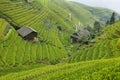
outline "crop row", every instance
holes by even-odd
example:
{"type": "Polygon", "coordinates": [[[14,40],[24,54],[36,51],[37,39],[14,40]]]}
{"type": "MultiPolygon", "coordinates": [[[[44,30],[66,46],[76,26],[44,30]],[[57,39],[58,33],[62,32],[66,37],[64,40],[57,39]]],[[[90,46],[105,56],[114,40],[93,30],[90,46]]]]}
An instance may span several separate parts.
{"type": "Polygon", "coordinates": [[[40,68],[33,69],[26,71],[21,72],[11,73],[7,75],[0,77],[1,80],[12,80],[10,79],[17,80],[45,80],[43,79],[50,80],[64,80],[62,79],[67,80],[100,80],[104,79],[108,80],[109,79],[114,80],[118,80],[120,79],[119,75],[120,76],[119,72],[120,66],[119,68],[120,64],[120,58],[115,58],[117,59],[111,59],[91,61],[82,62],[69,64],[64,64],[52,65],[40,68]]]}

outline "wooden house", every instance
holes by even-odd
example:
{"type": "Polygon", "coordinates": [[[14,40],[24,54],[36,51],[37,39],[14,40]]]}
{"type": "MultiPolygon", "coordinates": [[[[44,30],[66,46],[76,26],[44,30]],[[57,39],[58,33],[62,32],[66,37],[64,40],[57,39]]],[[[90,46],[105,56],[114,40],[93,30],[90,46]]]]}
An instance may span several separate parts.
{"type": "Polygon", "coordinates": [[[87,29],[81,28],[78,32],[74,33],[70,36],[71,40],[71,43],[75,43],[79,41],[78,40],[82,41],[86,38],[89,38],[90,34],[90,33],[87,29]]]}
{"type": "Polygon", "coordinates": [[[17,30],[18,34],[25,40],[32,41],[36,41],[37,39],[37,33],[38,35],[37,31],[29,27],[24,26],[24,27],[21,28],[17,30]]]}

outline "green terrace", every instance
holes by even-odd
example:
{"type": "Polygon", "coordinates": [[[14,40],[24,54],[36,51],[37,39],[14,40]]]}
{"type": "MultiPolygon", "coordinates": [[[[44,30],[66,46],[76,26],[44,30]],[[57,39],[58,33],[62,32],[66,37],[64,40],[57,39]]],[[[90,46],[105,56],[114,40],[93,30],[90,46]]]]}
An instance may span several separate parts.
{"type": "MultiPolygon", "coordinates": [[[[99,8],[90,7],[85,5],[74,2],[70,2],[65,0],[28,0],[0,0],[0,80],[119,80],[120,78],[120,21],[113,23],[101,28],[101,34],[97,33],[97,29],[91,28],[94,24],[95,20],[98,24],[99,22],[105,22],[111,14],[111,10],[99,8]],[[87,32],[85,29],[89,26],[94,35],[95,33],[95,38],[89,39],[88,43],[84,41],[80,43],[77,39],[75,44],[71,42],[71,36],[74,32],[78,35],[76,30],[78,27],[82,30],[87,32]],[[37,34],[36,36],[37,40],[35,41],[29,40],[25,40],[23,36],[20,35],[19,30],[21,29],[25,29],[25,28],[33,30],[37,34]],[[104,19],[103,21],[100,20],[104,19]]],[[[91,35],[88,31],[87,38],[91,35]]],[[[24,31],[27,32],[26,30],[22,30],[24,35],[24,31]]]]}

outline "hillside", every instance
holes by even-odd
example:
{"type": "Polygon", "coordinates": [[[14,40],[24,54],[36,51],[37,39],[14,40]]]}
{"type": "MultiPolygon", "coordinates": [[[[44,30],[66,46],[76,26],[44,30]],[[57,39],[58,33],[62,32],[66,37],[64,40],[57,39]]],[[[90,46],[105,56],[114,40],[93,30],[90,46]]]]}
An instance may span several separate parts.
{"type": "Polygon", "coordinates": [[[102,79],[109,80],[119,80],[120,78],[120,72],[119,74],[120,66],[120,58],[116,58],[116,59],[101,60],[91,61],[82,62],[69,64],[65,64],[51,65],[42,67],[29,70],[18,72],[10,73],[6,75],[0,77],[0,80],[11,80],[11,78],[15,80],[57,80],[55,79],[60,80],[64,80],[62,79],[67,80],[104,80],[102,79]]]}
{"type": "Polygon", "coordinates": [[[27,0],[0,0],[0,80],[119,80],[120,78],[120,24],[120,20],[112,24],[108,24],[106,27],[102,27],[101,34],[96,36],[90,42],[90,44],[82,44],[82,45],[78,43],[72,44],[70,40],[71,34],[75,32],[76,25],[80,27],[80,28],[84,27],[89,26],[93,28],[94,21],[100,21],[103,25],[109,19],[112,13],[112,10],[102,8],[92,7],[82,4],[74,2],[70,2],[66,0],[34,0],[31,2],[27,2],[27,0]],[[25,40],[17,31],[23,27],[26,26],[30,29],[34,30],[37,34],[36,41],[32,40],[25,40]]]}
{"type": "MultiPolygon", "coordinates": [[[[7,20],[13,24],[19,26],[17,27],[28,26],[34,28],[36,30],[38,30],[38,26],[44,26],[46,30],[45,31],[49,32],[48,29],[58,28],[56,27],[59,26],[62,28],[62,34],[61,32],[57,33],[60,38],[61,42],[67,45],[68,45],[70,40],[69,38],[71,34],[71,33],[75,31],[75,25],[79,25],[77,24],[81,23],[81,25],[86,25],[86,26],[90,25],[92,26],[95,20],[99,20],[97,21],[104,19],[104,21],[108,21],[107,20],[111,14],[112,13],[111,10],[105,9],[101,9],[90,7],[85,5],[72,2],[70,2],[63,0],[60,1],[56,0],[43,0],[45,1],[36,0],[32,3],[30,4],[19,1],[18,2],[14,1],[11,2],[12,1],[6,0],[10,2],[7,2],[3,1],[0,6],[1,6],[0,11],[2,15],[7,16],[7,20]],[[71,13],[71,17],[70,19],[70,15],[71,13]],[[10,7],[8,6],[11,5],[10,7]],[[98,13],[93,13],[96,12],[98,13]],[[29,16],[28,14],[29,12],[29,16]]],[[[40,35],[38,36],[42,36],[43,39],[45,39],[43,34],[39,33],[40,35]]]]}
{"type": "MultiPolygon", "coordinates": [[[[2,66],[6,65],[7,66],[11,65],[12,66],[27,64],[34,63],[47,63],[45,64],[54,63],[52,64],[59,62],[60,59],[66,56],[66,52],[65,49],[60,48],[61,43],[59,46],[48,43],[41,43],[39,42],[37,43],[24,41],[19,35],[18,37],[18,34],[12,26],[11,28],[7,34],[5,36],[3,40],[0,44],[0,60],[1,64],[0,65],[2,66]],[[62,49],[62,53],[61,51],[62,49]],[[20,47],[17,47],[18,46],[20,47]]],[[[4,27],[1,30],[5,28],[6,27],[6,23],[7,23],[5,20],[1,19],[1,23],[0,25],[3,25],[0,27],[4,27]]],[[[55,35],[53,34],[52,34],[53,36],[55,35]]],[[[57,44],[59,44],[58,41],[57,44]]]]}
{"type": "Polygon", "coordinates": [[[116,57],[120,57],[120,47],[119,49],[120,45],[119,47],[120,43],[119,45],[120,41],[120,33],[119,35],[120,31],[119,32],[120,25],[120,21],[117,22],[111,25],[108,25],[108,26],[104,28],[104,32],[105,33],[101,34],[105,36],[105,39],[103,36],[103,40],[101,37],[101,41],[99,37],[98,38],[97,42],[91,47],[85,48],[86,47],[81,47],[79,51],[78,49],[78,53],[77,51],[76,54],[72,55],[73,56],[69,59],[69,63],[70,62],[85,61],[90,60],[102,59],[106,59],[116,57]]]}
{"type": "Polygon", "coordinates": [[[84,7],[86,5],[79,5],[79,8],[78,5],[75,6],[76,3],[65,1],[63,0],[59,1],[55,0],[51,2],[51,0],[46,0],[42,1],[38,0],[35,1],[30,4],[25,2],[17,1],[1,0],[0,4],[0,9],[1,17],[3,18],[11,25],[16,29],[20,27],[27,26],[28,26],[36,30],[37,30],[39,39],[39,40],[43,42],[39,44],[40,43],[31,43],[24,41],[19,37],[14,29],[11,29],[8,37],[12,38],[10,39],[8,38],[5,43],[6,44],[2,43],[1,50],[2,63],[8,65],[7,63],[9,63],[9,65],[26,64],[30,63],[43,62],[44,64],[44,60],[50,60],[45,63],[49,63],[49,61],[54,63],[58,62],[57,60],[56,62],[56,57],[59,60],[59,59],[67,56],[67,51],[66,51],[64,46],[68,46],[66,45],[70,44],[70,34],[74,31],[73,26],[76,23],[81,22],[89,22],[93,24],[94,20],[91,22],[90,17],[89,19],[90,16],[94,18],[98,19],[97,16],[93,15],[92,14],[88,9],[87,11],[88,6],[85,10],[84,7]],[[68,14],[70,13],[75,15],[72,16],[72,20],[69,20],[68,18],[68,14]],[[62,32],[56,29],[59,25],[62,29],[62,32]],[[14,45],[12,45],[9,45],[15,42],[13,49],[11,49],[9,48],[14,45]],[[18,59],[17,56],[21,56],[22,57],[18,59]],[[20,45],[20,47],[16,48],[17,45],[20,45]],[[8,54],[7,56],[8,52],[12,52],[9,55],[8,54]],[[8,46],[4,48],[4,45],[6,45],[8,46]],[[59,54],[55,56],[53,54],[59,54]],[[30,57],[30,56],[34,56],[35,57],[30,57]],[[35,50],[32,51],[32,48],[33,49],[35,50]],[[53,59],[51,58],[53,55],[53,59]],[[21,44],[18,43],[22,42],[21,43],[21,44]],[[31,49],[32,52],[30,52],[31,49]],[[62,52],[59,51],[63,50],[62,51],[62,52]],[[42,57],[40,56],[41,54],[42,56],[42,57]],[[80,12],[80,17],[79,15],[80,12]],[[25,58],[26,60],[23,59],[25,58]]]}
{"type": "MultiPolygon", "coordinates": [[[[72,79],[81,80],[100,80],[104,79],[107,80],[119,80],[120,78],[119,70],[120,66],[119,49],[119,38],[117,32],[116,35],[117,35],[116,37],[112,36],[113,33],[114,35],[117,30],[118,33],[118,27],[119,29],[120,22],[116,22],[116,23],[112,25],[107,25],[109,26],[104,29],[107,37],[107,40],[105,39],[100,40],[99,48],[98,46],[97,48],[98,43],[94,45],[96,46],[96,47],[88,49],[88,51],[86,54],[86,51],[85,50],[81,51],[85,53],[82,54],[85,54],[84,57],[81,55],[83,58],[81,59],[86,59],[86,61],[83,62],[83,61],[75,63],[62,63],[54,65],[42,65],[32,66],[32,68],[31,69],[31,65],[27,66],[16,67],[16,69],[11,67],[6,69],[7,68],[1,68],[0,70],[1,70],[0,74],[1,74],[0,80],[24,80],[45,80],[43,79],[50,80],[64,80],[62,79],[69,80],[74,80],[72,79]],[[101,59],[96,56],[99,54],[101,55],[102,60],[97,60],[87,61],[90,60],[91,60],[92,56],[91,57],[92,51],[89,50],[94,50],[93,53],[96,50],[96,52],[97,53],[92,54],[94,55],[93,57],[93,58],[97,59],[101,59]],[[110,58],[112,59],[104,59],[105,57],[110,58]],[[111,33],[111,35],[109,35],[107,35],[108,32],[111,33]],[[108,48],[111,47],[111,49],[109,52],[108,48]],[[111,51],[115,52],[111,55],[111,51]],[[91,54],[90,55],[85,55],[87,54],[91,54]],[[112,30],[112,31],[109,30],[113,29],[112,30]],[[111,42],[111,44],[108,43],[111,42]],[[105,46],[105,47],[102,46],[106,45],[105,46]],[[94,54],[97,54],[95,56],[94,54]],[[117,56],[119,58],[116,58],[117,56]],[[17,70],[18,68],[19,70],[19,71],[17,70]],[[4,73],[4,74],[2,73],[3,71],[4,73]],[[85,58],[87,57],[88,59],[85,58]],[[100,53],[98,52],[102,52],[100,53]],[[113,58],[114,56],[115,58],[113,58]],[[110,28],[112,29],[109,29],[110,28]],[[100,48],[102,49],[99,49],[100,48]],[[8,72],[5,72],[6,71],[8,72]]],[[[81,61],[78,58],[79,56],[77,55],[77,61],[81,61]]]]}
{"type": "Polygon", "coordinates": [[[108,9],[96,7],[91,7],[80,3],[74,2],[69,2],[69,6],[66,8],[70,8],[69,9],[75,17],[77,17],[80,21],[82,23],[85,25],[93,25],[94,21],[97,20],[103,22],[101,23],[105,23],[107,19],[109,19],[111,15],[111,14],[113,11],[108,9]]]}

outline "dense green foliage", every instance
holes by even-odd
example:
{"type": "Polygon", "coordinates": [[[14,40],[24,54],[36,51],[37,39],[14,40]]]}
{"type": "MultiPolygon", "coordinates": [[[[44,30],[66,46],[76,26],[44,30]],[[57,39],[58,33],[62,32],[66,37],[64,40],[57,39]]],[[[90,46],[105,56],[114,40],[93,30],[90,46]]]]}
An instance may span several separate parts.
{"type": "Polygon", "coordinates": [[[120,22],[117,22],[111,25],[106,26],[103,30],[102,36],[97,35],[101,26],[96,25],[100,27],[95,27],[96,34],[93,32],[92,27],[88,27],[93,25],[95,21],[105,22],[111,14],[111,10],[100,8],[96,8],[73,2],[69,2],[65,0],[35,0],[29,4],[23,0],[0,0],[0,80],[119,80],[120,78],[120,29],[120,22]],[[91,43],[86,45],[76,44],[70,44],[70,36],[75,30],[75,25],[81,23],[87,25],[87,29],[90,33],[90,37],[95,35],[99,36],[92,41],[95,43],[89,42],[91,43]],[[28,26],[34,29],[38,32],[38,36],[39,40],[38,42],[32,42],[24,40],[20,37],[15,29],[15,28],[22,27],[24,26],[28,26]],[[67,61],[70,62],[71,63],[67,63],[67,61]]]}
{"type": "Polygon", "coordinates": [[[115,22],[115,12],[113,12],[110,20],[110,24],[116,23],[115,22]]]}
{"type": "Polygon", "coordinates": [[[116,39],[120,37],[120,31],[119,30],[120,26],[120,22],[119,21],[111,25],[107,25],[109,26],[105,27],[104,32],[107,37],[107,38],[112,39],[116,39]]]}
{"type": "Polygon", "coordinates": [[[0,80],[12,80],[10,79],[19,80],[64,80],[62,79],[67,80],[104,80],[102,79],[109,80],[119,80],[120,78],[119,69],[120,71],[120,59],[118,58],[114,59],[102,60],[90,61],[77,63],[67,64],[60,64],[52,66],[53,65],[49,66],[43,67],[38,68],[25,71],[13,73],[8,74],[8,75],[2,76],[1,75],[0,80]]]}

